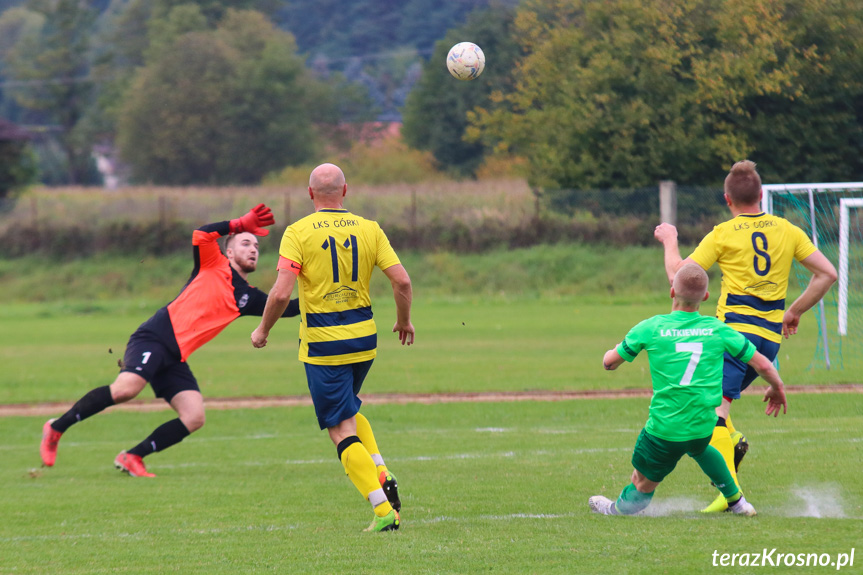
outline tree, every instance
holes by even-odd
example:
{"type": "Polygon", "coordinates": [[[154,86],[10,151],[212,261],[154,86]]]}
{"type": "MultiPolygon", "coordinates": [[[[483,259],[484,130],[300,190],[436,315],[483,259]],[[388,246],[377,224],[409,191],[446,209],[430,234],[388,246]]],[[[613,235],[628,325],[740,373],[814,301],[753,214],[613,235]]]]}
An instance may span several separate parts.
{"type": "Polygon", "coordinates": [[[230,10],[216,29],[182,33],[162,50],[156,52],[136,76],[124,102],[118,126],[118,140],[122,157],[132,165],[137,179],[157,183],[181,184],[203,183],[218,184],[258,182],[269,171],[308,160],[315,151],[316,140],[312,127],[313,114],[308,113],[317,105],[327,109],[328,101],[311,102],[310,96],[320,96],[321,92],[305,71],[291,36],[274,28],[264,16],[256,12],[230,10]]]}
{"type": "Polygon", "coordinates": [[[10,123],[0,119],[0,211],[4,208],[6,199],[14,196],[15,192],[33,181],[36,175],[35,157],[29,145],[30,135],[20,128],[10,123]]]}
{"type": "Polygon", "coordinates": [[[285,0],[145,0],[152,5],[154,20],[162,20],[167,19],[169,15],[174,9],[184,6],[192,6],[204,16],[209,26],[213,27],[223,20],[230,10],[246,10],[259,12],[268,16],[273,14],[285,4],[285,0]]]}
{"type": "Polygon", "coordinates": [[[863,24],[858,1],[836,0],[826,10],[819,2],[790,2],[785,11],[789,34],[793,34],[792,43],[800,48],[802,63],[794,83],[801,89],[792,91],[784,97],[752,96],[744,104],[749,113],[745,120],[753,144],[752,159],[759,163],[759,169],[765,182],[807,182],[860,181],[863,176],[863,47],[859,40],[863,35],[863,24]]]}
{"type": "MultiPolygon", "coordinates": [[[[446,34],[455,29],[464,29],[473,12],[479,12],[488,16],[493,16],[492,12],[487,11],[489,7],[489,0],[449,0],[445,2],[430,2],[426,0],[405,0],[399,11],[401,18],[400,26],[396,29],[398,42],[404,45],[410,45],[422,50],[426,50],[433,46],[446,34]]],[[[494,0],[490,3],[495,7],[507,10],[517,2],[510,1],[505,3],[498,0],[494,0]]]]}
{"type": "Polygon", "coordinates": [[[124,95],[131,83],[137,69],[145,65],[145,54],[150,45],[148,31],[152,8],[150,0],[114,0],[100,18],[98,34],[94,42],[95,46],[92,55],[91,75],[94,79],[95,89],[92,106],[86,118],[92,139],[109,145],[113,142],[117,121],[124,95]]]}
{"type": "Polygon", "coordinates": [[[154,3],[149,0],[114,0],[109,8],[101,17],[99,35],[93,57],[92,75],[96,85],[96,103],[88,120],[95,139],[101,138],[112,140],[117,128],[117,122],[124,98],[139,68],[158,57],[162,52],[173,48],[173,42],[184,33],[212,29],[198,3],[179,3],[175,10],[170,10],[167,2],[154,3]]]}
{"type": "Polygon", "coordinates": [[[466,142],[464,138],[468,124],[468,112],[478,106],[486,106],[492,91],[509,91],[511,70],[518,55],[518,47],[511,37],[515,12],[501,5],[495,5],[490,8],[473,13],[464,26],[448,32],[444,39],[436,43],[431,59],[425,64],[420,80],[408,96],[403,112],[403,135],[407,143],[416,149],[431,151],[439,165],[460,175],[472,175],[487,153],[488,147],[479,141],[466,142]],[[466,82],[457,80],[450,75],[445,64],[448,51],[454,44],[465,39],[470,39],[484,50],[487,60],[485,71],[478,79],[466,82]]]}
{"type": "Polygon", "coordinates": [[[45,19],[41,14],[20,7],[10,9],[0,13],[0,61],[5,62],[20,57],[14,51],[21,50],[25,38],[32,39],[37,37],[44,25],[45,19]]]}
{"type": "MultiPolygon", "coordinates": [[[[302,52],[309,54],[317,70],[341,71],[348,80],[368,90],[371,100],[376,104],[379,120],[399,119],[398,107],[404,102],[403,94],[412,86],[415,67],[427,58],[435,43],[451,28],[462,28],[471,12],[489,7],[489,0],[449,0],[445,2],[431,2],[427,0],[316,0],[291,2],[275,16],[279,23],[294,34],[302,52]]],[[[502,9],[516,4],[518,0],[492,0],[492,4],[502,9]]]]}
{"type": "MultiPolygon", "coordinates": [[[[10,52],[6,62],[11,77],[27,86],[15,92],[15,98],[22,107],[44,113],[49,121],[55,122],[60,130],[59,140],[66,156],[67,166],[67,178],[70,183],[78,183],[85,180],[90,169],[90,149],[80,130],[80,123],[88,106],[91,87],[89,79],[88,41],[96,15],[84,0],[30,0],[26,8],[45,19],[38,30],[22,36],[10,52]]],[[[32,16],[28,21],[32,23],[36,21],[32,16]]]]}
{"type": "Polygon", "coordinates": [[[25,56],[28,50],[33,51],[35,47],[36,40],[44,24],[44,16],[23,8],[19,7],[7,10],[0,15],[0,81],[7,85],[0,87],[0,116],[11,120],[20,121],[24,110],[15,99],[14,94],[24,87],[15,83],[11,65],[25,56]]]}
{"type": "MultiPolygon", "coordinates": [[[[517,68],[515,90],[496,94],[498,104],[475,115],[471,134],[489,145],[523,154],[529,160],[532,185],[581,189],[595,187],[640,187],[666,178],[685,183],[714,183],[734,160],[761,154],[769,161],[784,155],[773,146],[777,132],[766,127],[773,123],[761,110],[781,110],[788,116],[810,119],[856,92],[849,88],[850,74],[825,74],[833,58],[848,62],[852,57],[820,52],[816,37],[832,33],[825,25],[841,14],[850,32],[842,40],[861,61],[850,31],[859,32],[859,10],[855,13],[853,0],[816,4],[805,0],[773,0],[769,2],[686,0],[659,3],[646,0],[609,0],[605,2],[554,0],[526,0],[520,6],[516,20],[517,36],[526,55],[517,68]],[[835,94],[826,101],[815,96],[826,89],[835,94]]],[[[847,142],[859,136],[859,122],[848,136],[831,139],[847,142]]],[[[830,139],[825,137],[819,153],[831,157],[830,139]]],[[[785,150],[802,147],[799,142],[786,141],[785,150]]],[[[786,157],[803,158],[796,151],[786,157]]]]}

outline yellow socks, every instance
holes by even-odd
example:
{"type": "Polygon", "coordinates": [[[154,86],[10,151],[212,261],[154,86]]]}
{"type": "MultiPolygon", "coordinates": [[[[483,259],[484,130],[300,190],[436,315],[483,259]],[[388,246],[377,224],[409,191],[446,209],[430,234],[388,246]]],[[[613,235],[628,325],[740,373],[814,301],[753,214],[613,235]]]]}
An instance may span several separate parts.
{"type": "Polygon", "coordinates": [[[357,435],[362,443],[366,448],[375,464],[378,478],[383,473],[387,473],[388,469],[385,464],[378,447],[369,421],[362,414],[358,413],[355,416],[357,427],[357,435]]]}
{"type": "Polygon", "coordinates": [[[717,425],[714,430],[710,443],[713,447],[717,449],[722,456],[728,468],[735,483],[739,486],[739,482],[735,471],[734,460],[734,448],[728,428],[724,426],[717,425]]]}
{"type": "Polygon", "coordinates": [[[357,431],[357,435],[370,454],[380,453],[370,424],[367,418],[358,412],[355,416],[357,431]]]}
{"type": "Polygon", "coordinates": [[[391,505],[384,496],[384,501],[372,509],[377,517],[384,517],[394,510],[391,505]]]}
{"type": "Polygon", "coordinates": [[[736,434],[736,430],[733,425],[730,416],[729,417],[725,419],[727,429],[728,429],[730,435],[736,434]]]}
{"type": "Polygon", "coordinates": [[[348,477],[361,494],[365,498],[372,504],[375,514],[381,517],[389,514],[392,509],[378,479],[375,464],[367,449],[357,436],[352,436],[342,440],[337,447],[338,455],[348,477]]]}

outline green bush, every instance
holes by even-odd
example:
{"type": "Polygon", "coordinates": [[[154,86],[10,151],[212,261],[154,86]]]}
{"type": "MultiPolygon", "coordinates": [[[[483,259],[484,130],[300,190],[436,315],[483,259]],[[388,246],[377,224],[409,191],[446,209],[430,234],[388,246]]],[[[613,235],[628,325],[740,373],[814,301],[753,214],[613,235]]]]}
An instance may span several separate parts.
{"type": "Polygon", "coordinates": [[[374,185],[389,184],[415,184],[433,181],[444,181],[450,178],[438,171],[431,153],[418,151],[410,148],[397,136],[390,135],[354,144],[348,152],[334,155],[320,162],[306,164],[299,166],[289,166],[277,173],[267,177],[265,183],[269,185],[288,185],[307,186],[310,173],[320,163],[329,162],[338,165],[345,173],[349,186],[356,184],[374,185]]]}
{"type": "Polygon", "coordinates": [[[0,212],[11,209],[17,193],[35,180],[37,174],[36,159],[32,149],[28,142],[1,140],[0,145],[0,212]]]}

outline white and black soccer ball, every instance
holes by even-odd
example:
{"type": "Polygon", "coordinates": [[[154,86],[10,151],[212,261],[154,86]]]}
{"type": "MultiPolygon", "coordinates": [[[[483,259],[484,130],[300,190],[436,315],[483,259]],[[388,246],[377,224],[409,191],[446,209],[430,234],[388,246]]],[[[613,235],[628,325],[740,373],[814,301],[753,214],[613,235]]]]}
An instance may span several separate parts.
{"type": "Polygon", "coordinates": [[[460,42],[451,48],[447,56],[446,64],[449,71],[455,78],[466,81],[475,79],[483,72],[485,65],[485,57],[481,48],[472,42],[460,42]]]}

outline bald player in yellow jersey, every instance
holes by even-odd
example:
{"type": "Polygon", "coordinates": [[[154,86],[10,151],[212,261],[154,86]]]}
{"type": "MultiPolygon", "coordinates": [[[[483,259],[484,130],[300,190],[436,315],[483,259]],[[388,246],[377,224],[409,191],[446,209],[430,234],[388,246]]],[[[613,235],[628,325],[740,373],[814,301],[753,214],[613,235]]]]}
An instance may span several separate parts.
{"type": "MultiPolygon", "coordinates": [[[[724,182],[724,197],[733,218],[718,225],[704,237],[694,252],[683,261],[680,256],[676,228],[665,222],[656,227],[655,236],[664,246],[665,266],[670,283],[683,264],[696,263],[706,270],[717,262],[722,274],[721,291],[717,307],[717,318],[745,336],[771,361],[775,360],[783,336],[787,338],[796,333],[801,316],[823,297],[838,277],[835,267],[814,245],[804,231],[783,218],[765,213],[760,206],[762,195],[761,181],[754,162],[743,160],[733,165],[724,182]],[[790,273],[795,260],[801,263],[813,276],[802,294],[786,309],[785,301],[790,273]]],[[[730,419],[730,406],[758,375],[752,368],[726,354],[723,375],[723,401],[716,411],[718,419],[711,443],[723,456],[736,482],[736,469],[749,445],[742,434],[734,429],[730,419]]],[[[724,511],[728,507],[721,494],[704,512],[724,511]]]]}
{"type": "Polygon", "coordinates": [[[388,531],[399,529],[401,504],[396,480],[386,467],[368,421],[359,411],[361,404],[358,393],[376,355],[377,331],[372,312],[369,284],[374,267],[379,267],[391,282],[396,305],[397,319],[392,331],[398,333],[402,345],[413,345],[415,331],[410,318],[412,291],[410,279],[378,223],[351,213],[342,206],[347,189],[343,171],[333,164],[323,164],[311,171],[309,193],[316,212],[288,226],[282,238],[277,279],[269,295],[260,325],[251,335],[253,346],[265,347],[271,329],[289,302],[295,281],[299,284],[300,327],[299,360],[304,363],[309,388],[320,428],[327,429],[347,476],[373,508],[374,519],[366,531],[388,531]]]}

